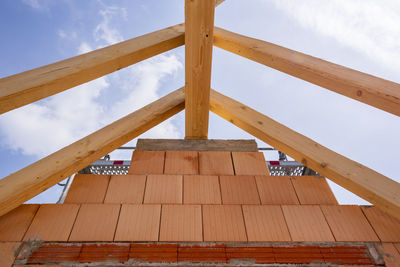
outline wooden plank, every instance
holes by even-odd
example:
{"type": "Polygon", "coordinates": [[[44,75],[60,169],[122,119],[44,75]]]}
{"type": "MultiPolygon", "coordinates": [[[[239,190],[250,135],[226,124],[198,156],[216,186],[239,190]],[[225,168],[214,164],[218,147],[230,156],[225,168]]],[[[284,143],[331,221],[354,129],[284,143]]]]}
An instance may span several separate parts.
{"type": "Polygon", "coordinates": [[[17,74],[0,79],[0,114],[39,100],[58,93],[78,85],[82,84],[159,54],[180,46],[184,44],[184,26],[180,24],[151,33],[100,49],[51,64],[17,74]]]}
{"type": "Polygon", "coordinates": [[[248,37],[224,30],[216,27],[214,30],[214,45],[218,47],[257,62],[317,85],[385,111],[400,116],[400,84],[389,81],[336,64],[289,49],[264,41],[248,37]]]}
{"type": "Polygon", "coordinates": [[[314,170],[355,194],[368,201],[397,218],[400,218],[400,184],[376,172],[333,151],[292,130],[264,115],[242,104],[211,89],[210,107],[211,111],[256,137],[260,139],[293,158],[304,165],[314,170]]]}
{"type": "Polygon", "coordinates": [[[112,151],[165,120],[182,110],[184,107],[184,89],[182,88],[140,109],[72,144],[0,180],[0,216],[15,208],[21,204],[90,164],[101,157],[112,151]]]}
{"type": "Polygon", "coordinates": [[[209,99],[211,79],[211,72],[213,41],[214,18],[215,0],[185,0],[185,85],[186,89],[185,106],[185,139],[207,139],[208,135],[209,109],[209,99]]]}

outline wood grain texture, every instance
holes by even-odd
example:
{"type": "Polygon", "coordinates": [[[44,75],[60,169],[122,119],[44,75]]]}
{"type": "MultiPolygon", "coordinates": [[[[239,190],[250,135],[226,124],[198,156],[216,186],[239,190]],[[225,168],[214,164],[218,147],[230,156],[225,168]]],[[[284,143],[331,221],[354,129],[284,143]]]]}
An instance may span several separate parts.
{"type": "Polygon", "coordinates": [[[120,210],[120,205],[114,204],[82,204],[78,214],[69,239],[70,242],[81,241],[101,241],[105,242],[109,241],[113,241],[115,231],[120,210]]]}
{"type": "Polygon", "coordinates": [[[279,242],[292,241],[282,212],[281,206],[277,205],[243,205],[243,211],[248,239],[249,242],[279,242]]]}
{"type": "Polygon", "coordinates": [[[216,27],[214,30],[214,45],[223,49],[278,70],[293,76],[315,84],[340,94],[362,102],[393,114],[400,116],[400,84],[389,81],[317,58],[264,41],[251,38],[241,35],[216,27]]]}
{"type": "Polygon", "coordinates": [[[254,176],[247,176],[241,175],[243,176],[220,176],[220,180],[222,201],[223,204],[260,204],[260,201],[255,181],[254,176]]]}
{"type": "Polygon", "coordinates": [[[66,197],[64,203],[103,203],[107,189],[109,184],[110,176],[108,175],[99,175],[81,174],[77,174],[75,177],[66,197]]]}
{"type": "Polygon", "coordinates": [[[115,241],[158,241],[159,233],[160,219],[161,209],[161,205],[140,205],[124,204],[122,206],[117,228],[115,236],[115,241]]]}
{"type": "Polygon", "coordinates": [[[238,175],[269,175],[269,173],[264,156],[262,152],[232,152],[232,157],[234,166],[235,174],[238,175]]]}
{"type": "Polygon", "coordinates": [[[334,195],[325,178],[321,177],[309,176],[296,176],[291,179],[295,190],[301,205],[302,204],[332,204],[337,205],[338,203],[334,195]]]}
{"type": "Polygon", "coordinates": [[[255,176],[257,186],[260,198],[262,204],[273,204],[277,205],[286,204],[300,204],[289,176],[264,176],[255,176]]]}
{"type": "Polygon", "coordinates": [[[38,161],[0,180],[0,216],[15,208],[21,204],[90,164],[101,157],[112,151],[180,111],[184,108],[184,89],[182,88],[136,111],[82,139],[38,161]]]}
{"type": "Polygon", "coordinates": [[[164,172],[166,174],[199,174],[199,166],[198,151],[166,151],[165,165],[164,172]]]}
{"type": "Polygon", "coordinates": [[[215,0],[185,0],[185,86],[186,90],[185,105],[185,139],[207,139],[208,135],[209,109],[209,104],[211,77],[212,54],[213,46],[214,13],[215,7],[215,0]]]}
{"type": "Polygon", "coordinates": [[[31,223],[40,205],[32,204],[24,204],[0,217],[0,241],[21,241],[23,237],[31,223]]]}
{"type": "Polygon", "coordinates": [[[204,241],[210,241],[212,242],[217,241],[246,242],[247,240],[246,232],[243,217],[242,210],[240,205],[203,205],[203,221],[204,241]]]}
{"type": "Polygon", "coordinates": [[[202,213],[200,205],[162,205],[162,212],[159,241],[203,241],[202,230],[202,213]]]}
{"type": "Polygon", "coordinates": [[[34,218],[29,228],[24,237],[24,241],[30,240],[53,241],[59,241],[64,242],[68,241],[69,236],[76,218],[79,208],[79,204],[44,204],[46,205],[41,205],[34,218]]]}
{"type": "Polygon", "coordinates": [[[0,114],[58,93],[78,85],[85,83],[143,60],[177,47],[183,45],[185,41],[183,25],[176,25],[164,29],[97,50],[48,65],[0,79],[0,114]]]}
{"type": "Polygon", "coordinates": [[[290,129],[266,116],[248,107],[243,104],[221,94],[211,90],[211,94],[210,107],[211,111],[256,137],[293,158],[297,161],[308,167],[364,199],[380,208],[400,220],[400,184],[366,167],[343,156],[290,129]]]}
{"type": "Polygon", "coordinates": [[[315,205],[283,205],[282,208],[287,224],[290,233],[293,241],[297,241],[304,242],[308,241],[313,242],[331,242],[335,241],[330,229],[321,210],[319,206],[315,205]]]}
{"type": "Polygon", "coordinates": [[[199,173],[203,175],[234,175],[233,165],[231,156],[231,152],[223,151],[205,151],[203,152],[199,152],[199,173]]]}
{"type": "Polygon", "coordinates": [[[380,210],[379,208],[375,207],[362,207],[363,212],[374,229],[378,236],[382,242],[400,242],[400,220],[397,219],[380,210]]]}
{"type": "Polygon", "coordinates": [[[137,151],[135,150],[132,155],[131,163],[128,174],[163,174],[164,170],[165,156],[165,151],[137,151]]]}
{"type": "Polygon", "coordinates": [[[368,221],[365,217],[361,210],[359,206],[345,205],[341,206],[337,205],[321,205],[321,209],[331,229],[336,241],[349,242],[355,242],[359,241],[370,242],[378,242],[380,241],[368,221]]]}
{"type": "Polygon", "coordinates": [[[221,204],[221,199],[220,186],[218,176],[194,175],[184,175],[184,204],[221,204]]]}
{"type": "Polygon", "coordinates": [[[142,175],[112,175],[110,181],[105,198],[104,203],[126,203],[139,204],[143,202],[144,193],[146,180],[146,176],[142,175]]]}
{"type": "Polygon", "coordinates": [[[144,199],[144,203],[153,204],[178,204],[182,203],[182,191],[183,187],[182,182],[183,179],[182,175],[147,175],[147,180],[144,199]]]}

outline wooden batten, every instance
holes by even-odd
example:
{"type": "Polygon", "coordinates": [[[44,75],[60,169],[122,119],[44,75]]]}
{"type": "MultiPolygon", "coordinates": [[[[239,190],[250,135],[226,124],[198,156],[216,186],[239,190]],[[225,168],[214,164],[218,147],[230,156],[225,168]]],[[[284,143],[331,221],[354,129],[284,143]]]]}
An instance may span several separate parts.
{"type": "Polygon", "coordinates": [[[336,183],[387,212],[400,220],[400,184],[370,169],[335,152],[292,130],[264,115],[236,101],[211,89],[210,106],[210,110],[230,122],[247,132],[285,153],[299,162],[325,176],[336,183]]]}
{"type": "Polygon", "coordinates": [[[146,59],[174,48],[184,45],[184,25],[176,25],[113,45],[51,64],[31,70],[0,79],[0,114],[34,102],[76,86],[90,81],[146,59]]]}
{"type": "Polygon", "coordinates": [[[204,139],[208,137],[209,107],[209,95],[211,79],[211,72],[213,41],[214,18],[215,0],[185,0],[185,86],[186,90],[185,107],[185,138],[190,139],[204,139]]]}
{"type": "Polygon", "coordinates": [[[317,58],[264,41],[244,36],[216,27],[214,30],[214,45],[218,47],[257,62],[304,80],[351,98],[385,111],[400,116],[400,84],[389,81],[317,58]]]}
{"type": "Polygon", "coordinates": [[[141,134],[184,109],[184,89],[182,88],[136,111],[76,142],[0,180],[0,216],[17,207],[23,203],[76,172],[87,166],[96,160],[119,147],[141,134]]]}

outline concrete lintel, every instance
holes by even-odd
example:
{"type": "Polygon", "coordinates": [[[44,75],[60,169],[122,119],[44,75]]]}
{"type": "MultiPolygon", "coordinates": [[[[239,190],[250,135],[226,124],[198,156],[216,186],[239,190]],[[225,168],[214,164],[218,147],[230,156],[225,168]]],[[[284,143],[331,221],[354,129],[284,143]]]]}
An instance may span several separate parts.
{"type": "Polygon", "coordinates": [[[204,139],[142,139],[138,139],[136,147],[136,150],[164,151],[167,150],[182,150],[205,151],[225,151],[248,152],[257,152],[258,150],[257,144],[254,139],[246,140],[226,140],[204,139]]]}

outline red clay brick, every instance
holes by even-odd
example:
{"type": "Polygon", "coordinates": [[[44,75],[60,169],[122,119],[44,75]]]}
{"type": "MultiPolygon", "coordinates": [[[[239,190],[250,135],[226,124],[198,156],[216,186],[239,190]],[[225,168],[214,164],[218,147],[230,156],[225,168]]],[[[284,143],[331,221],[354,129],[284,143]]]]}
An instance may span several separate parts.
{"type": "Polygon", "coordinates": [[[33,240],[56,241],[67,241],[70,234],[76,217],[79,209],[79,204],[44,204],[46,205],[41,205],[36,215],[24,237],[24,240],[33,240]]]}
{"type": "Polygon", "coordinates": [[[64,202],[65,203],[103,203],[110,179],[110,175],[101,175],[83,174],[79,174],[75,176],[75,177],[70,189],[64,202]]]}
{"type": "Polygon", "coordinates": [[[375,207],[362,207],[363,214],[364,213],[382,242],[400,242],[400,220],[397,219],[375,207]]]}
{"type": "Polygon", "coordinates": [[[223,151],[206,151],[202,152],[199,152],[199,170],[200,174],[205,175],[234,175],[233,165],[232,163],[231,152],[223,151]]]}
{"type": "Polygon", "coordinates": [[[262,152],[232,152],[232,157],[234,165],[235,173],[237,175],[269,175],[269,173],[264,156],[262,152]]]}
{"type": "Polygon", "coordinates": [[[27,261],[28,264],[39,263],[53,263],[70,262],[74,262],[78,261],[82,245],[78,244],[45,244],[34,252],[30,256],[27,261]]]}
{"type": "Polygon", "coordinates": [[[163,174],[164,169],[164,165],[165,151],[133,151],[131,163],[129,170],[129,174],[163,174]]]}
{"type": "Polygon", "coordinates": [[[182,246],[178,247],[178,261],[201,262],[227,262],[226,254],[224,245],[218,246],[204,246],[197,245],[193,246],[182,246]]]}
{"type": "Polygon", "coordinates": [[[255,260],[257,264],[258,263],[274,263],[275,259],[272,247],[227,247],[226,249],[226,253],[228,261],[232,260],[233,259],[244,259],[255,260]]]}
{"type": "Polygon", "coordinates": [[[19,247],[21,243],[19,242],[0,242],[0,266],[5,267],[12,266],[13,263],[15,259],[15,255],[16,251],[19,247]]]}
{"type": "Polygon", "coordinates": [[[166,151],[165,161],[164,174],[199,174],[199,166],[198,151],[166,151]]]}
{"type": "Polygon", "coordinates": [[[220,176],[220,180],[222,201],[223,204],[260,204],[260,201],[255,180],[254,176],[246,176],[220,176]]]}
{"type": "Polygon", "coordinates": [[[313,176],[297,176],[292,178],[292,183],[294,187],[299,200],[301,204],[305,205],[314,204],[338,204],[338,203],[334,195],[325,178],[313,176]]]}
{"type": "Polygon", "coordinates": [[[31,222],[36,212],[40,205],[24,204],[0,217],[0,241],[21,241],[31,222]]]}
{"type": "Polygon", "coordinates": [[[83,244],[79,259],[79,262],[88,262],[86,263],[95,262],[109,261],[116,262],[124,262],[128,260],[129,256],[130,244],[113,244],[83,244]]]}
{"type": "Polygon", "coordinates": [[[129,256],[130,259],[136,259],[137,261],[150,262],[177,262],[178,252],[178,244],[131,244],[129,256]]]}

